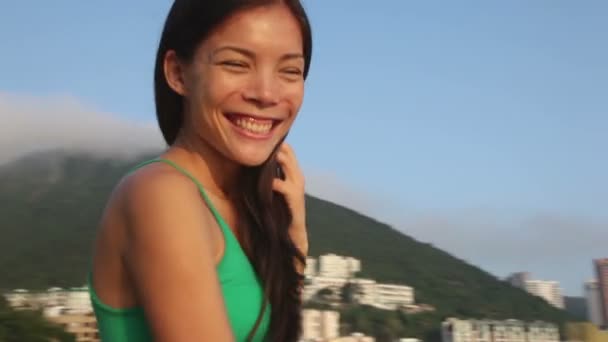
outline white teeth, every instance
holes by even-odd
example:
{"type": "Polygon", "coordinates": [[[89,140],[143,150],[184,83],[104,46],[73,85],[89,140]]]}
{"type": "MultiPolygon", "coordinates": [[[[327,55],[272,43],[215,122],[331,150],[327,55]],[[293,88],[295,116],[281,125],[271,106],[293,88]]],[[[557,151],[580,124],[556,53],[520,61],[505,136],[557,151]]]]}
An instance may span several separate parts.
{"type": "Polygon", "coordinates": [[[235,120],[236,125],[253,133],[260,134],[264,134],[268,133],[271,129],[272,127],[272,123],[259,123],[252,121],[254,120],[248,119],[239,118],[235,120]]]}

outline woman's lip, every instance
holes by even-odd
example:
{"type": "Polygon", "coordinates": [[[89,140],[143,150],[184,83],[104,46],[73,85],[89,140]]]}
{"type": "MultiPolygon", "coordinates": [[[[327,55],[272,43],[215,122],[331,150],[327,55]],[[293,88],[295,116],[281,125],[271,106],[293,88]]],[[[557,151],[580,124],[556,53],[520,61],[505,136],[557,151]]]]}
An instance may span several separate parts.
{"type": "Polygon", "coordinates": [[[235,131],[238,134],[243,137],[253,140],[262,141],[271,139],[274,135],[276,129],[275,129],[279,122],[273,122],[272,126],[268,132],[264,133],[260,133],[251,131],[244,128],[235,123],[231,118],[227,117],[226,118],[230,125],[235,131]]]}
{"type": "Polygon", "coordinates": [[[267,117],[260,115],[241,112],[228,112],[224,114],[229,117],[237,117],[248,118],[261,123],[283,121],[283,119],[274,117],[267,117]]]}

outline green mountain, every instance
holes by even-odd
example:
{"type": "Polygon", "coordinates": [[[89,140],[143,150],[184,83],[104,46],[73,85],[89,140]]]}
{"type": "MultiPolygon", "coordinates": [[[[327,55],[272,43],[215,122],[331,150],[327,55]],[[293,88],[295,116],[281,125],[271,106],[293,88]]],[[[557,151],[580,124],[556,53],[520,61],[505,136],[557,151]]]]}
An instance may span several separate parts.
{"type": "MultiPolygon", "coordinates": [[[[72,153],[51,152],[32,155],[0,167],[0,271],[0,289],[64,287],[84,285],[94,232],[104,204],[115,183],[130,167],[149,156],[143,156],[135,160],[116,160],[72,153]]],[[[437,308],[437,312],[416,317],[386,317],[390,320],[400,320],[401,327],[415,327],[411,334],[421,336],[435,329],[434,335],[441,319],[448,316],[506,319],[513,318],[530,321],[538,319],[560,323],[571,318],[568,314],[552,307],[543,300],[511,286],[494,276],[429,244],[420,242],[379,221],[325,200],[309,196],[307,202],[311,257],[329,253],[353,256],[362,261],[363,275],[384,282],[404,284],[414,287],[417,302],[427,303],[437,308]]],[[[364,326],[352,323],[353,329],[367,330],[364,326]]],[[[345,316],[357,320],[356,314],[349,312],[345,316]]]]}

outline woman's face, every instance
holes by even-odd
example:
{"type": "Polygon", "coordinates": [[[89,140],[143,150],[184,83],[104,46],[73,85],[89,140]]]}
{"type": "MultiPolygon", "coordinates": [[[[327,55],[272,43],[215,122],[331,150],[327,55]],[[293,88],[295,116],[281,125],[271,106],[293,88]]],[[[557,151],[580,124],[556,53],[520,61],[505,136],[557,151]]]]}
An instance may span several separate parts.
{"type": "Polygon", "coordinates": [[[288,8],[283,5],[272,5],[244,11],[233,16],[213,31],[197,50],[192,61],[181,69],[182,89],[174,89],[186,97],[185,120],[189,134],[195,134],[228,158],[242,165],[253,166],[263,163],[294,122],[303,100],[304,88],[303,73],[304,69],[303,42],[300,26],[288,8]]]}

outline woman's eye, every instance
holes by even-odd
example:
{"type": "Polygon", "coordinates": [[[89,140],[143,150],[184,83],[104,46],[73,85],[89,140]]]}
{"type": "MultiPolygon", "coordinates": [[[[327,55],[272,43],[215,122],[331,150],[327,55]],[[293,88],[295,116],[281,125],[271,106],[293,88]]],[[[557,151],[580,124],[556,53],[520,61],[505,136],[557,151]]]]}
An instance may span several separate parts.
{"type": "Polygon", "coordinates": [[[284,69],[283,72],[292,75],[301,75],[303,74],[301,70],[297,68],[286,68],[288,69],[284,69]]]}
{"type": "Polygon", "coordinates": [[[224,61],[219,64],[221,64],[223,65],[231,68],[242,69],[247,67],[247,64],[243,62],[239,61],[230,60],[228,61],[224,61]]]}

